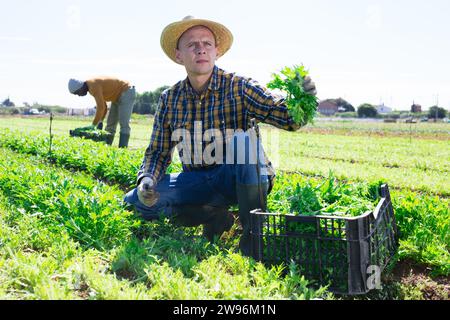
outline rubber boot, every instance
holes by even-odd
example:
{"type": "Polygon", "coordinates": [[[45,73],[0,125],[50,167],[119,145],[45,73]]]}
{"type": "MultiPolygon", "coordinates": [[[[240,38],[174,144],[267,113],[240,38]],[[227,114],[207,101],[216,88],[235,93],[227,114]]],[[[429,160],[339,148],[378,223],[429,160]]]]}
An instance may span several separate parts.
{"type": "Polygon", "coordinates": [[[230,230],[234,222],[234,219],[231,213],[229,213],[225,207],[217,207],[206,205],[183,205],[173,207],[174,215],[172,219],[173,223],[180,226],[188,227],[192,227],[200,225],[204,225],[203,234],[211,243],[216,239],[220,238],[223,233],[230,230]]]}
{"type": "Polygon", "coordinates": [[[129,134],[122,134],[121,132],[119,139],[119,148],[127,148],[128,146],[128,144],[130,136],[129,134]]]}
{"type": "MultiPolygon", "coordinates": [[[[251,232],[250,217],[250,211],[257,209],[261,209],[262,205],[260,201],[260,193],[258,185],[253,185],[237,184],[237,193],[239,209],[239,218],[243,231],[240,239],[239,248],[241,252],[244,256],[251,256],[253,252],[251,247],[252,245],[250,230],[251,232]]],[[[261,184],[263,200],[266,204],[268,184],[266,183],[261,184]]]]}
{"type": "Polygon", "coordinates": [[[203,224],[203,236],[207,238],[211,242],[213,242],[221,237],[223,233],[229,231],[232,227],[234,223],[234,216],[225,208],[217,208],[216,215],[207,222],[203,224]]]}
{"type": "Polygon", "coordinates": [[[114,134],[109,134],[111,135],[106,136],[106,140],[105,141],[107,145],[112,145],[112,144],[114,140],[114,134]]]}

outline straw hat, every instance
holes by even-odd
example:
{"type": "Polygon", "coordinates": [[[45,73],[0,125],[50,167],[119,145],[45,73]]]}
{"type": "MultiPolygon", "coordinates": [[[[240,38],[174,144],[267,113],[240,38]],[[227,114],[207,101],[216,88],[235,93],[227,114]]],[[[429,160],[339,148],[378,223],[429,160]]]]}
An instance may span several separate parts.
{"type": "Polygon", "coordinates": [[[189,29],[196,26],[204,26],[211,30],[215,37],[216,43],[218,50],[218,57],[223,56],[231,47],[233,40],[233,35],[226,27],[219,23],[203,19],[196,19],[192,16],[188,16],[179,21],[168,25],[163,31],[161,35],[161,46],[163,50],[170,59],[179,64],[176,60],[176,51],[179,38],[189,29]]]}

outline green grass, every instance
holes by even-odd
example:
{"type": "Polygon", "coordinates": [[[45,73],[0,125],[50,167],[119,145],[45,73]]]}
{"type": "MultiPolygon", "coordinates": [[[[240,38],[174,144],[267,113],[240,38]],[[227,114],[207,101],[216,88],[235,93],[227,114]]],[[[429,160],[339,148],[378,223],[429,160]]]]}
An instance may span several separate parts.
{"type": "Polygon", "coordinates": [[[145,223],[126,210],[121,200],[122,193],[115,187],[106,185],[82,173],[75,173],[49,165],[37,157],[18,154],[3,148],[0,155],[0,297],[4,299],[308,299],[329,296],[323,289],[315,290],[308,288],[309,282],[295,273],[285,275],[280,267],[268,268],[235,252],[235,242],[223,243],[221,248],[210,244],[199,235],[199,228],[178,229],[166,221],[145,223]]]}
{"type": "MultiPolygon", "coordinates": [[[[363,137],[344,137],[338,136],[324,137],[320,135],[306,134],[299,132],[291,133],[265,127],[263,131],[263,138],[268,156],[273,162],[276,168],[281,171],[297,172],[311,176],[319,175],[323,177],[327,176],[331,169],[339,179],[373,182],[382,179],[395,189],[408,189],[413,191],[430,193],[450,197],[450,181],[449,177],[450,157],[450,150],[445,141],[435,141],[421,140],[412,145],[399,138],[373,140],[363,137]]],[[[98,162],[94,165],[89,165],[85,163],[76,165],[89,167],[90,172],[97,174],[97,172],[120,170],[129,163],[133,163],[135,170],[124,170],[128,172],[133,172],[131,176],[121,178],[125,179],[116,182],[131,184],[135,179],[135,175],[141,163],[145,148],[132,148],[131,158],[125,159],[120,151],[111,153],[112,158],[108,159],[104,155],[106,150],[110,150],[107,146],[91,144],[86,141],[81,144],[90,147],[88,152],[83,146],[79,151],[77,139],[69,138],[64,135],[55,134],[53,149],[53,153],[58,156],[57,160],[69,163],[76,163],[80,152],[93,154],[92,161],[98,162]],[[98,158],[93,157],[97,152],[98,158]]],[[[22,133],[15,130],[4,129],[0,133],[0,145],[4,145],[24,152],[44,154],[48,153],[49,145],[48,137],[38,131],[34,131],[22,133]]],[[[177,162],[176,156],[173,162],[177,162]]]]}
{"type": "Polygon", "coordinates": [[[123,207],[123,193],[115,186],[110,186],[98,181],[87,175],[80,173],[72,173],[61,168],[49,167],[44,163],[35,163],[30,157],[20,156],[4,150],[3,155],[0,159],[0,189],[10,202],[24,212],[38,216],[41,224],[57,233],[66,233],[78,241],[83,247],[102,249],[113,247],[131,235],[130,229],[138,222],[128,219],[132,214],[123,207]]]}
{"type": "MultiPolygon", "coordinates": [[[[213,246],[202,239],[199,228],[178,229],[163,221],[143,224],[135,217],[127,214],[119,204],[125,190],[134,186],[137,171],[150,136],[152,120],[146,117],[133,117],[131,147],[127,150],[114,148],[98,143],[68,137],[68,130],[88,125],[91,119],[60,117],[53,122],[55,136],[52,156],[48,158],[48,119],[34,118],[25,119],[12,117],[0,122],[0,140],[2,163],[2,185],[8,182],[10,187],[2,187],[0,194],[0,296],[9,299],[42,299],[57,298],[108,299],[123,298],[138,299],[204,297],[219,299],[258,298],[310,298],[324,293],[306,290],[304,279],[297,279],[292,273],[289,277],[282,276],[277,268],[265,268],[235,253],[236,239],[228,239],[213,246]],[[104,199],[105,203],[114,203],[125,220],[116,225],[103,216],[93,222],[91,208],[98,206],[96,202],[106,190],[112,196],[104,199]],[[68,197],[60,216],[53,203],[53,211],[46,211],[51,205],[51,201],[65,193],[68,197]],[[79,205],[78,201],[83,201],[76,222],[80,229],[62,221],[70,217],[71,210],[79,205]],[[31,193],[27,196],[21,184],[20,175],[25,175],[31,193]],[[206,270],[216,270],[221,276],[207,274],[206,270]],[[164,287],[164,281],[171,283],[173,289],[164,287]],[[266,286],[260,284],[256,278],[264,279],[266,286]],[[229,281],[236,281],[243,286],[231,285],[229,281]],[[11,170],[10,163],[16,163],[17,168],[11,170]],[[74,174],[73,170],[86,172],[74,174]],[[111,223],[114,227],[106,228],[111,223]]],[[[321,181],[332,169],[336,177],[349,183],[358,181],[369,182],[383,180],[389,183],[400,234],[399,258],[414,261],[431,269],[434,276],[450,274],[449,233],[450,215],[448,167],[450,163],[447,124],[425,124],[415,140],[398,134],[398,129],[373,128],[365,124],[347,124],[356,127],[336,131],[330,122],[327,130],[306,128],[295,133],[285,132],[262,125],[264,144],[271,160],[278,160],[279,173],[275,187],[269,198],[269,207],[273,211],[282,211],[288,204],[285,190],[298,181],[321,181]],[[351,134],[355,131],[370,133],[370,137],[351,134]],[[434,134],[440,140],[432,140],[434,134]]]]}
{"type": "MultiPolygon", "coordinates": [[[[388,180],[383,174],[375,174],[364,180],[368,170],[359,172],[357,167],[351,167],[347,170],[355,170],[356,179],[349,178],[349,172],[343,175],[334,173],[336,177],[351,184],[361,181],[370,181],[375,183],[381,180],[388,182],[394,195],[393,199],[395,210],[404,216],[412,216],[417,212],[423,212],[419,215],[415,214],[419,220],[414,222],[421,226],[419,231],[402,225],[411,220],[401,220],[399,225],[403,231],[401,235],[401,251],[403,257],[412,257],[415,261],[432,266],[436,274],[450,274],[447,266],[449,257],[448,250],[449,245],[448,239],[443,236],[448,230],[450,222],[448,198],[426,194],[426,188],[423,195],[410,191],[415,189],[410,184],[410,188],[402,188],[388,180]],[[420,205],[428,206],[429,214],[437,216],[440,222],[436,224],[427,218],[426,212],[420,205]],[[434,235],[435,242],[425,241],[419,236],[420,232],[434,235]],[[407,200],[401,201],[407,195],[407,200]],[[393,191],[393,187],[399,189],[393,191]]],[[[53,152],[50,158],[54,163],[71,169],[82,170],[102,180],[119,185],[126,190],[134,187],[136,174],[143,157],[139,150],[131,150],[112,148],[103,144],[85,140],[56,136],[54,140],[53,152]]],[[[292,202],[287,198],[293,195],[295,186],[298,183],[302,185],[312,178],[307,178],[302,174],[284,174],[280,172],[276,180],[276,184],[268,200],[270,212],[288,212],[292,202]]],[[[46,136],[41,136],[37,133],[30,136],[4,130],[0,135],[0,144],[23,153],[38,154],[48,159],[48,142],[46,136]]],[[[322,170],[323,177],[316,177],[314,184],[322,183],[324,178],[328,176],[329,171],[322,170]]],[[[400,171],[401,178],[408,180],[413,174],[409,171],[400,171]]],[[[169,170],[180,170],[175,163],[169,170]]]]}
{"type": "MultiPolygon", "coordinates": [[[[23,133],[38,132],[49,135],[50,122],[49,115],[45,117],[1,117],[2,121],[0,121],[0,129],[10,129],[14,130],[19,128],[23,133]]],[[[130,125],[132,129],[129,145],[130,148],[145,148],[149,143],[153,121],[151,117],[144,118],[140,116],[133,115],[130,125]]],[[[52,125],[52,130],[53,134],[69,137],[69,130],[72,130],[76,128],[85,127],[92,124],[93,117],[70,117],[55,115],[52,125]]],[[[116,137],[113,143],[113,146],[118,146],[118,134],[120,128],[118,125],[116,137]]]]}
{"type": "Polygon", "coordinates": [[[282,171],[297,172],[312,176],[317,175],[326,177],[331,169],[339,179],[367,181],[385,180],[392,188],[403,188],[415,191],[432,193],[445,196],[450,196],[450,181],[449,177],[450,159],[450,149],[447,141],[422,139],[411,142],[407,139],[396,137],[380,137],[327,135],[308,133],[300,131],[292,133],[266,127],[263,133],[263,142],[269,159],[273,161],[276,168],[282,171]]]}
{"type": "Polygon", "coordinates": [[[449,199],[443,199],[411,193],[403,193],[395,192],[392,194],[395,213],[401,235],[399,255],[401,259],[410,259],[419,263],[430,267],[432,274],[450,276],[450,203],[449,199]]]}
{"type": "Polygon", "coordinates": [[[399,120],[397,123],[385,123],[382,121],[365,121],[343,120],[336,119],[333,121],[317,121],[312,125],[311,125],[306,129],[314,131],[322,130],[330,132],[343,132],[351,134],[362,134],[369,135],[373,134],[393,136],[399,135],[409,138],[410,134],[415,139],[419,139],[425,137],[429,139],[436,137],[449,139],[449,124],[441,122],[434,123],[432,122],[421,122],[414,124],[409,124],[399,120]]]}

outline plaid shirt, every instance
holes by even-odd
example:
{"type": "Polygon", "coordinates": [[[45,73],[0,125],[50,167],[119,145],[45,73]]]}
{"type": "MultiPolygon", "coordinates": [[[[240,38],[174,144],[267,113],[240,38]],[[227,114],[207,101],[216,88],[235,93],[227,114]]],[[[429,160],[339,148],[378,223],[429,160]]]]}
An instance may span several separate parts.
{"type": "Polygon", "coordinates": [[[253,80],[229,73],[215,66],[207,90],[200,96],[194,91],[187,78],[163,92],[159,100],[150,143],[145,152],[144,159],[138,174],[138,182],[145,176],[151,177],[156,182],[162,179],[171,161],[175,146],[179,145],[179,141],[172,141],[172,133],[178,129],[185,129],[190,132],[191,142],[191,154],[192,164],[183,163],[183,171],[191,171],[216,165],[194,161],[200,152],[202,155],[207,143],[202,141],[206,130],[211,129],[217,129],[221,131],[223,137],[227,136],[227,130],[248,129],[251,118],[255,118],[259,122],[263,122],[285,130],[293,131],[300,128],[288,114],[285,99],[270,92],[253,80]],[[196,149],[194,141],[198,143],[196,149]]]}

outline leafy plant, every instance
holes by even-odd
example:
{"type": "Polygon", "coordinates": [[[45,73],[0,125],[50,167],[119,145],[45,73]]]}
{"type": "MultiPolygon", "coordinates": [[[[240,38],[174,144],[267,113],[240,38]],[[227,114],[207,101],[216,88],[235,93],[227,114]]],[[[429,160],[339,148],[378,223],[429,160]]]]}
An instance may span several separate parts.
{"type": "Polygon", "coordinates": [[[1,149],[0,164],[0,297],[27,299],[229,299],[273,299],[300,298],[311,299],[325,295],[324,289],[317,291],[308,287],[308,282],[298,276],[287,276],[243,256],[207,243],[205,239],[192,232],[179,229],[165,221],[143,224],[124,208],[122,200],[123,193],[116,187],[106,185],[85,174],[72,172],[46,163],[42,157],[18,154],[6,149],[1,149]],[[136,229],[147,234],[143,240],[133,236],[136,229]],[[12,212],[7,214],[3,208],[6,203],[12,212]]]}
{"type": "Polygon", "coordinates": [[[358,216],[375,208],[376,201],[378,201],[377,193],[382,182],[378,182],[370,185],[362,183],[345,183],[337,180],[331,172],[328,177],[320,184],[314,186],[308,181],[301,183],[297,183],[294,193],[289,198],[291,205],[290,209],[291,213],[306,215],[323,214],[345,216],[358,216]]]}
{"type": "Polygon", "coordinates": [[[291,209],[290,207],[291,212],[300,213],[298,214],[307,215],[316,214],[321,210],[322,206],[320,199],[315,189],[311,185],[308,181],[304,186],[297,184],[294,193],[294,195],[289,198],[291,205],[291,209]]]}
{"type": "Polygon", "coordinates": [[[295,65],[292,68],[288,67],[283,68],[279,74],[273,74],[272,79],[267,85],[268,88],[273,89],[278,89],[287,94],[286,101],[290,115],[294,120],[296,124],[305,125],[308,123],[312,123],[317,110],[318,102],[317,97],[306,92],[303,87],[305,80],[309,73],[302,64],[301,66],[295,65]]]}
{"type": "Polygon", "coordinates": [[[38,215],[41,223],[54,232],[65,232],[85,246],[90,246],[98,248],[106,248],[114,246],[130,236],[130,228],[139,222],[128,219],[132,213],[126,211],[122,203],[123,193],[116,187],[111,187],[104,184],[82,174],[74,174],[59,168],[54,168],[45,164],[36,163],[32,157],[18,156],[9,151],[0,158],[0,192],[7,196],[10,202],[29,213],[38,215]]]}
{"type": "MultiPolygon", "coordinates": [[[[61,136],[55,136],[53,139],[53,147],[51,156],[48,153],[48,137],[38,134],[26,135],[16,131],[4,130],[0,135],[0,147],[7,147],[20,153],[27,154],[37,155],[45,158],[60,166],[70,169],[74,169],[88,172],[98,178],[111,183],[115,183],[120,185],[124,188],[130,188],[135,186],[136,182],[136,175],[142,162],[142,151],[112,148],[104,144],[99,144],[92,141],[81,139],[73,139],[61,136]]],[[[172,163],[167,170],[168,173],[181,170],[181,165],[176,163],[172,163]]]]}
{"type": "MultiPolygon", "coordinates": [[[[268,208],[270,212],[291,213],[291,200],[296,194],[297,184],[305,188],[307,183],[321,195],[316,197],[321,205],[336,203],[338,194],[342,194],[341,186],[359,181],[359,194],[366,194],[369,201],[378,197],[378,187],[381,179],[391,185],[391,195],[398,226],[400,230],[400,256],[431,267],[434,273],[448,275],[450,221],[448,191],[445,142],[439,141],[417,141],[412,150],[410,144],[404,144],[401,139],[371,139],[355,136],[342,141],[342,137],[327,137],[326,141],[318,135],[307,135],[307,140],[292,140],[299,144],[300,158],[298,151],[290,149],[291,155],[296,155],[296,166],[302,168],[302,173],[290,173],[278,172],[275,185],[268,198],[268,208]],[[416,162],[421,163],[430,163],[427,173],[414,168],[416,162]],[[382,161],[390,165],[395,161],[399,163],[400,168],[384,168],[382,161]],[[329,173],[330,167],[334,168],[334,179],[330,179],[329,173]],[[441,149],[438,157],[431,151],[441,149]]],[[[59,166],[74,170],[82,170],[99,179],[119,185],[123,190],[135,186],[136,173],[142,161],[142,150],[129,150],[113,148],[84,139],[72,139],[58,135],[54,136],[53,155],[48,156],[48,139],[46,135],[37,132],[25,133],[15,130],[1,129],[0,134],[0,145],[3,153],[9,149],[25,154],[39,155],[42,160],[49,160],[59,166]]],[[[172,163],[167,172],[180,171],[180,164],[172,163]]],[[[11,170],[10,166],[5,166],[5,175],[11,170]]],[[[352,201],[348,197],[344,197],[343,202],[352,201]]],[[[29,199],[24,196],[25,203],[31,203],[29,199]]],[[[357,214],[357,207],[350,214],[357,214]]],[[[336,207],[329,210],[336,213],[336,207]]],[[[26,157],[20,161],[27,162],[26,157]]]]}
{"type": "Polygon", "coordinates": [[[81,137],[95,141],[106,141],[107,138],[112,135],[110,132],[104,130],[100,130],[96,128],[97,127],[90,125],[92,126],[88,126],[74,129],[75,130],[70,130],[70,135],[73,137],[81,137]]]}

